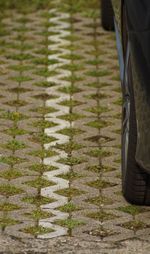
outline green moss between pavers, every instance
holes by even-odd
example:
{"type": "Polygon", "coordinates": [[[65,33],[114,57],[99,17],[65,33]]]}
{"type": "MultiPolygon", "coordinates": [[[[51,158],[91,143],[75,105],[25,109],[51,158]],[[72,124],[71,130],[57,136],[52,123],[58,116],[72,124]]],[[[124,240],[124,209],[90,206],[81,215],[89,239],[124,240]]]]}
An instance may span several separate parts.
{"type": "Polygon", "coordinates": [[[81,89],[78,88],[74,86],[66,86],[59,88],[58,91],[69,94],[74,94],[82,91],[81,90],[81,89]]]}
{"type": "Polygon", "coordinates": [[[54,231],[52,228],[47,228],[40,226],[37,226],[33,227],[28,227],[23,229],[22,232],[30,234],[35,236],[45,234],[50,233],[54,231]]]}
{"type": "Polygon", "coordinates": [[[56,59],[49,59],[44,57],[42,58],[37,58],[33,59],[32,63],[36,64],[37,65],[50,65],[57,64],[60,62],[56,59]]]}
{"type": "Polygon", "coordinates": [[[98,100],[105,99],[109,97],[111,97],[111,95],[107,95],[101,92],[97,93],[95,93],[88,95],[83,96],[88,99],[98,100]]]}
{"type": "Polygon", "coordinates": [[[115,81],[120,81],[120,75],[116,75],[118,76],[113,76],[111,79],[115,81]]]}
{"type": "Polygon", "coordinates": [[[106,151],[102,148],[98,148],[94,149],[86,153],[88,155],[92,157],[99,157],[103,158],[104,157],[110,156],[113,154],[111,152],[107,151],[106,151]]]}
{"type": "Polygon", "coordinates": [[[1,228],[13,225],[20,223],[22,223],[18,221],[8,217],[1,217],[0,220],[0,226],[1,228]]]}
{"type": "Polygon", "coordinates": [[[117,208],[117,210],[130,214],[133,216],[135,216],[143,212],[146,212],[147,210],[141,207],[133,205],[127,205],[129,206],[124,206],[117,208]]]}
{"type": "Polygon", "coordinates": [[[55,185],[55,183],[51,181],[45,179],[41,177],[39,177],[34,180],[25,182],[25,184],[26,184],[32,187],[37,188],[41,188],[39,189],[49,187],[55,185]]]}
{"type": "Polygon", "coordinates": [[[47,135],[41,132],[42,133],[35,134],[34,133],[30,139],[31,141],[36,143],[43,144],[50,143],[57,140],[57,139],[51,136],[47,136],[47,135]]]}
{"type": "Polygon", "coordinates": [[[58,72],[54,70],[55,71],[50,71],[46,69],[42,68],[44,69],[38,69],[38,67],[34,73],[35,74],[42,77],[47,78],[51,76],[54,76],[58,74],[58,72]]]}
{"type": "Polygon", "coordinates": [[[7,143],[8,144],[3,145],[3,147],[14,151],[15,150],[19,150],[27,147],[26,146],[23,142],[18,141],[15,139],[12,140],[7,143]]]}
{"type": "Polygon", "coordinates": [[[26,159],[17,157],[15,156],[10,156],[6,157],[2,156],[1,158],[0,156],[0,162],[3,163],[13,166],[13,165],[26,161],[26,159]]]}
{"type": "Polygon", "coordinates": [[[0,177],[4,178],[8,180],[16,179],[17,178],[22,176],[22,173],[19,171],[15,169],[9,169],[9,170],[1,172],[0,173],[0,177]]]}
{"type": "MultiPolygon", "coordinates": [[[[61,58],[69,60],[81,60],[84,58],[80,55],[74,54],[68,54],[64,55],[61,55],[61,58]]],[[[67,36],[65,39],[68,38],[67,36]]]]}
{"type": "Polygon", "coordinates": [[[101,221],[111,220],[117,218],[117,216],[110,213],[107,213],[103,211],[97,211],[99,212],[95,212],[87,213],[86,216],[93,219],[101,221]]]}
{"type": "Polygon", "coordinates": [[[68,203],[63,206],[57,208],[62,212],[71,213],[79,210],[82,209],[71,202],[68,203]]]}
{"type": "Polygon", "coordinates": [[[141,221],[135,220],[131,220],[133,221],[130,221],[120,225],[121,226],[125,227],[124,228],[136,231],[149,227],[149,226],[141,221]]]}
{"type": "Polygon", "coordinates": [[[107,127],[112,125],[112,123],[104,120],[97,120],[89,122],[86,124],[86,125],[90,127],[96,128],[99,129],[107,127]]]}
{"type": "Polygon", "coordinates": [[[56,156],[58,155],[58,153],[52,150],[47,150],[41,149],[43,150],[38,150],[30,152],[29,155],[36,156],[42,159],[46,157],[46,158],[56,156]]]}
{"type": "Polygon", "coordinates": [[[24,202],[35,205],[39,207],[39,206],[44,205],[51,203],[52,203],[57,200],[54,199],[52,198],[49,198],[41,196],[37,196],[33,197],[32,196],[28,196],[26,197],[25,197],[21,200],[24,202]]]}
{"type": "Polygon", "coordinates": [[[84,133],[84,131],[80,129],[76,128],[65,128],[57,132],[58,133],[69,136],[73,136],[78,135],[84,133]]]}
{"type": "MultiPolygon", "coordinates": [[[[51,1],[45,0],[14,0],[1,0],[0,4],[0,8],[4,10],[10,10],[15,9],[22,13],[27,13],[35,11],[35,10],[48,9],[51,7],[52,7],[52,5],[51,1]]],[[[22,18],[21,20],[23,20],[22,18]]]]}
{"type": "Polygon", "coordinates": [[[26,53],[22,54],[24,53],[20,54],[12,54],[6,55],[6,58],[9,59],[16,60],[20,61],[33,59],[33,56],[29,54],[24,54],[26,53]]]}
{"type": "Polygon", "coordinates": [[[112,187],[117,185],[115,183],[111,183],[100,179],[97,179],[97,180],[87,183],[88,186],[99,189],[102,189],[112,187]]]}
{"type": "Polygon", "coordinates": [[[111,199],[104,196],[97,196],[95,197],[86,199],[85,201],[87,202],[98,206],[103,205],[112,205],[113,204],[113,200],[111,200],[111,199]]]}
{"type": "Polygon", "coordinates": [[[63,164],[70,165],[70,166],[73,165],[82,164],[80,163],[86,162],[86,159],[82,157],[83,158],[79,157],[81,158],[77,157],[68,157],[66,158],[62,158],[57,161],[58,162],[63,164]]]}
{"type": "Polygon", "coordinates": [[[20,129],[16,127],[14,127],[4,130],[5,133],[14,137],[18,135],[23,135],[28,133],[28,131],[21,129],[20,129]]]}
{"type": "Polygon", "coordinates": [[[122,98],[120,98],[113,103],[120,106],[122,106],[122,98]]]}
{"type": "Polygon", "coordinates": [[[27,76],[18,76],[14,77],[11,77],[8,79],[13,80],[19,83],[25,82],[33,80],[31,77],[27,76]]]}
{"type": "Polygon", "coordinates": [[[64,106],[70,107],[70,108],[81,105],[82,103],[83,105],[83,102],[71,99],[69,100],[65,100],[57,104],[64,106]]]}
{"type": "Polygon", "coordinates": [[[51,113],[59,111],[58,110],[52,107],[37,107],[39,108],[31,109],[32,112],[36,112],[40,114],[45,115],[51,113]]]}
{"type": "Polygon", "coordinates": [[[111,230],[107,230],[102,227],[102,229],[100,226],[99,228],[88,231],[85,232],[93,236],[97,236],[103,239],[103,238],[114,235],[116,232],[114,232],[111,230]]]}
{"type": "Polygon", "coordinates": [[[73,121],[80,120],[78,119],[82,119],[86,116],[80,114],[74,113],[69,113],[71,114],[60,115],[58,118],[68,121],[72,122],[73,121]]]}
{"type": "Polygon", "coordinates": [[[49,218],[53,216],[53,214],[49,212],[42,210],[38,208],[35,210],[34,210],[30,213],[25,213],[25,215],[34,219],[37,220],[49,218]]]}
{"type": "Polygon", "coordinates": [[[101,88],[110,86],[110,83],[104,82],[98,81],[100,82],[95,82],[86,84],[87,86],[97,88],[101,88]]]}
{"type": "Polygon", "coordinates": [[[16,88],[8,89],[8,90],[13,93],[23,93],[30,92],[33,90],[21,87],[14,87],[16,88]]]}
{"type": "Polygon", "coordinates": [[[93,77],[102,77],[111,75],[112,72],[107,70],[95,70],[87,72],[86,71],[86,75],[93,77]]]}
{"type": "Polygon", "coordinates": [[[62,78],[63,80],[68,81],[72,83],[79,82],[77,81],[82,81],[83,79],[83,77],[82,76],[78,76],[74,74],[71,75],[67,77],[62,78]]]}
{"type": "Polygon", "coordinates": [[[100,143],[98,142],[103,143],[113,141],[116,139],[105,136],[101,135],[100,135],[97,135],[83,139],[86,140],[98,143],[100,143]]]}
{"type": "Polygon", "coordinates": [[[17,187],[13,185],[7,184],[2,184],[0,187],[0,194],[2,195],[11,196],[19,194],[23,192],[23,190],[22,189],[17,187]]]}
{"type": "MultiPolygon", "coordinates": [[[[34,98],[44,100],[53,99],[50,97],[52,96],[46,93],[43,93],[33,96],[34,98]]],[[[56,112],[58,110],[53,109],[53,112],[56,112]]]]}
{"type": "Polygon", "coordinates": [[[12,100],[14,101],[9,101],[4,104],[14,107],[20,107],[24,106],[28,104],[26,101],[20,100],[12,100]]]}
{"type": "Polygon", "coordinates": [[[32,123],[33,126],[38,127],[44,129],[54,127],[58,125],[58,124],[55,123],[51,121],[43,120],[39,120],[41,121],[36,121],[32,123]]]}
{"type": "Polygon", "coordinates": [[[78,150],[84,147],[83,146],[83,145],[70,141],[70,142],[63,144],[57,144],[56,143],[55,148],[63,150],[67,153],[69,153],[74,150],[78,150]]]}
{"type": "Polygon", "coordinates": [[[97,66],[98,65],[103,65],[104,64],[104,60],[98,59],[92,59],[94,60],[90,60],[86,61],[86,64],[97,66]]]}
{"type": "Polygon", "coordinates": [[[69,173],[57,175],[57,177],[65,179],[70,181],[83,177],[82,175],[74,172],[67,172],[69,173]]]}
{"type": "MultiPolygon", "coordinates": [[[[9,69],[20,72],[27,71],[31,70],[33,67],[34,66],[28,65],[11,65],[10,64],[9,69]]],[[[22,88],[23,90],[27,88],[16,87],[16,90],[17,88],[20,92],[22,88]]]]}
{"type": "Polygon", "coordinates": [[[0,206],[0,211],[7,212],[16,210],[20,209],[20,205],[19,207],[18,205],[6,202],[5,203],[1,203],[0,206]]]}
{"type": "Polygon", "coordinates": [[[110,166],[98,165],[92,165],[90,166],[89,166],[86,168],[85,169],[96,173],[105,172],[110,172],[115,170],[117,169],[110,166]]]}
{"type": "Polygon", "coordinates": [[[65,220],[56,220],[55,223],[61,226],[66,227],[71,230],[72,229],[76,228],[77,227],[85,224],[85,222],[79,220],[71,219],[67,219],[65,220]]]}
{"type": "MultiPolygon", "coordinates": [[[[45,87],[46,88],[51,87],[57,85],[55,82],[41,81],[39,82],[35,82],[33,85],[41,87],[45,87]]],[[[57,96],[56,97],[57,99],[57,96]]]]}
{"type": "Polygon", "coordinates": [[[98,106],[94,106],[96,107],[87,108],[85,111],[91,112],[95,114],[101,114],[107,112],[111,111],[110,110],[108,107],[98,106]]]}
{"type": "Polygon", "coordinates": [[[24,115],[19,112],[15,111],[12,112],[8,111],[9,112],[5,112],[1,114],[0,118],[6,119],[8,120],[17,121],[15,122],[22,120],[27,119],[27,116],[24,115]]]}
{"type": "MultiPolygon", "coordinates": [[[[69,35],[63,36],[62,38],[71,42],[75,42],[79,40],[80,39],[77,35],[71,34],[69,35]]],[[[72,55],[67,54],[62,56],[65,57],[63,58],[67,57],[72,60],[79,60],[83,58],[79,55],[76,56],[75,54],[70,54],[72,55]]]]}
{"type": "Polygon", "coordinates": [[[70,72],[75,72],[81,70],[85,69],[84,68],[84,65],[76,64],[67,64],[60,67],[63,68],[61,69],[72,71],[70,72]]]}
{"type": "Polygon", "coordinates": [[[73,188],[65,188],[67,189],[63,189],[56,191],[57,194],[68,197],[73,197],[78,196],[84,194],[84,192],[80,190],[73,188]]]}
{"type": "Polygon", "coordinates": [[[35,171],[42,173],[49,171],[55,170],[59,169],[56,167],[51,165],[50,167],[50,165],[38,164],[34,164],[30,166],[29,169],[35,171]]]}

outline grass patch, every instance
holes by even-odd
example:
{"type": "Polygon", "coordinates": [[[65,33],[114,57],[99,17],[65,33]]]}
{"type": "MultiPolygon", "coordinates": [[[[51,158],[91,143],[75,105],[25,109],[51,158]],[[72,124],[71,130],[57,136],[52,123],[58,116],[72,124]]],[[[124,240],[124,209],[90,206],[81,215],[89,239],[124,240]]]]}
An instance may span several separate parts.
{"type": "Polygon", "coordinates": [[[20,194],[24,191],[20,188],[16,187],[12,185],[6,184],[2,184],[0,187],[0,194],[3,195],[8,196],[6,197],[16,195],[19,194],[20,194]]]}
{"type": "Polygon", "coordinates": [[[85,74],[92,77],[102,77],[111,75],[111,72],[107,70],[92,70],[94,71],[90,71],[85,74]]]}
{"type": "Polygon", "coordinates": [[[4,112],[0,117],[4,119],[8,120],[17,121],[15,122],[26,119],[27,117],[19,112],[15,111],[13,112],[7,111],[9,112],[4,112]]]}
{"type": "Polygon", "coordinates": [[[58,132],[58,133],[72,137],[73,136],[78,135],[83,133],[85,132],[77,128],[65,128],[59,131],[58,132]]]}
{"type": "Polygon", "coordinates": [[[109,205],[113,204],[113,201],[110,199],[106,197],[102,196],[96,196],[98,197],[89,198],[85,200],[87,202],[98,206],[103,205],[109,205]]]}
{"type": "Polygon", "coordinates": [[[59,118],[64,120],[72,122],[83,118],[86,116],[80,114],[74,113],[69,113],[71,114],[67,114],[59,116],[59,118]]]}
{"type": "Polygon", "coordinates": [[[129,205],[124,207],[119,207],[117,210],[130,214],[133,216],[135,216],[141,213],[142,212],[147,211],[143,209],[145,208],[143,208],[138,206],[133,205],[129,205]]]}
{"type": "Polygon", "coordinates": [[[16,87],[8,90],[13,93],[23,93],[33,91],[31,89],[27,89],[22,87],[16,87]]]}
{"type": "Polygon", "coordinates": [[[39,107],[35,109],[30,110],[33,112],[34,112],[44,115],[55,112],[59,111],[52,107],[39,107]]]}
{"type": "Polygon", "coordinates": [[[0,206],[0,211],[7,212],[8,212],[20,209],[20,207],[18,205],[10,203],[4,202],[6,203],[1,203],[0,206]]]}
{"type": "Polygon", "coordinates": [[[67,153],[69,153],[74,150],[78,150],[82,148],[83,146],[72,141],[69,142],[64,144],[57,144],[55,147],[55,148],[63,150],[67,153]]]}
{"type": "Polygon", "coordinates": [[[81,105],[82,104],[84,103],[76,100],[71,99],[69,100],[65,100],[57,104],[64,106],[70,107],[70,108],[81,105]]]}
{"type": "Polygon", "coordinates": [[[65,205],[58,208],[61,212],[72,213],[72,212],[80,210],[81,209],[74,204],[70,202],[66,204],[65,205]]]}
{"type": "Polygon", "coordinates": [[[56,184],[51,181],[49,181],[43,178],[39,177],[37,179],[30,181],[25,182],[25,184],[29,185],[30,186],[36,188],[41,188],[39,189],[44,188],[55,185],[56,184]]]}
{"type": "Polygon", "coordinates": [[[16,127],[12,127],[14,128],[10,128],[6,130],[4,130],[5,133],[14,137],[18,135],[23,135],[28,133],[26,130],[20,129],[16,127]]]}
{"type": "Polygon", "coordinates": [[[96,121],[92,121],[86,124],[87,126],[99,129],[107,127],[113,124],[109,122],[104,120],[94,120],[96,121]]]}
{"type": "Polygon", "coordinates": [[[59,154],[56,152],[55,151],[42,149],[43,150],[38,150],[30,152],[29,154],[35,156],[40,157],[42,159],[55,156],[59,154]]]}
{"type": "Polygon", "coordinates": [[[39,209],[37,209],[33,211],[31,212],[33,213],[25,213],[25,215],[30,217],[34,219],[35,220],[37,220],[49,218],[53,216],[52,213],[47,212],[42,210],[38,208],[39,209]]]}
{"type": "Polygon", "coordinates": [[[9,156],[7,157],[4,156],[0,157],[0,162],[3,163],[7,164],[11,166],[15,166],[14,165],[25,161],[25,159],[18,157],[13,156],[9,156]]]}
{"type": "Polygon", "coordinates": [[[66,158],[62,158],[57,161],[60,163],[65,164],[71,166],[80,164],[84,162],[86,162],[85,158],[80,158],[82,157],[78,158],[80,157],[70,157],[66,158]]]}
{"type": "Polygon", "coordinates": [[[28,103],[22,100],[12,100],[14,101],[10,101],[4,104],[14,107],[21,107],[27,105],[28,103]]]}
{"type": "Polygon", "coordinates": [[[50,228],[46,228],[41,226],[37,226],[33,227],[28,227],[22,230],[22,232],[36,236],[39,235],[50,233],[54,231],[54,230],[50,228]]]}
{"type": "Polygon", "coordinates": [[[66,87],[59,88],[58,91],[69,94],[74,94],[82,91],[81,90],[81,89],[78,88],[74,86],[64,86],[66,87]]]}
{"type": "Polygon", "coordinates": [[[52,198],[43,197],[41,196],[37,196],[31,197],[33,196],[28,196],[24,198],[23,197],[22,201],[27,203],[35,205],[39,207],[39,206],[44,205],[51,203],[52,203],[56,200],[52,198]]]}
{"type": "Polygon", "coordinates": [[[97,149],[94,149],[86,153],[88,155],[94,157],[106,157],[112,155],[112,153],[108,151],[103,150],[105,149],[99,148],[95,148],[97,149]]]}
{"type": "Polygon", "coordinates": [[[97,212],[93,212],[86,214],[87,217],[97,220],[102,221],[111,220],[116,218],[118,216],[112,215],[114,214],[107,213],[103,211],[99,211],[97,212]]]}
{"type": "Polygon", "coordinates": [[[6,171],[0,172],[0,177],[4,178],[8,180],[12,180],[22,176],[22,172],[21,174],[18,170],[14,169],[11,169],[6,171]]]}
{"type": "Polygon", "coordinates": [[[37,121],[33,123],[33,126],[38,127],[41,129],[51,128],[56,126],[59,125],[55,123],[50,121],[44,120],[40,120],[42,121],[37,121]]]}
{"type": "Polygon", "coordinates": [[[59,169],[58,168],[54,166],[50,166],[42,164],[34,164],[28,168],[31,169],[29,170],[36,171],[42,173],[49,171],[55,170],[59,169]]]}
{"type": "Polygon", "coordinates": [[[67,172],[69,173],[58,175],[57,176],[57,177],[62,178],[66,180],[71,180],[69,181],[77,179],[82,177],[83,176],[79,174],[74,172],[67,172]]]}
{"type": "Polygon", "coordinates": [[[34,83],[35,86],[47,88],[52,87],[58,85],[54,82],[45,81],[42,81],[34,83]]]}
{"type": "Polygon", "coordinates": [[[134,230],[132,231],[137,231],[148,227],[148,225],[147,225],[141,221],[133,220],[134,221],[130,221],[126,223],[120,225],[127,229],[134,230]]]}
{"type": "Polygon", "coordinates": [[[102,180],[99,179],[88,183],[87,185],[93,188],[99,189],[103,189],[115,186],[117,185],[114,183],[112,183],[102,180]]]}
{"type": "Polygon", "coordinates": [[[3,228],[5,227],[14,225],[19,223],[20,222],[11,218],[5,217],[1,217],[0,220],[0,227],[3,228]]]}
{"type": "Polygon", "coordinates": [[[73,197],[78,196],[84,194],[84,192],[80,190],[73,188],[65,188],[67,189],[63,189],[56,191],[57,194],[68,197],[73,197]]]}
{"type": "Polygon", "coordinates": [[[64,220],[56,220],[55,223],[63,227],[66,227],[71,230],[77,227],[85,224],[85,222],[73,219],[68,219],[64,220]]]}
{"type": "Polygon", "coordinates": [[[13,151],[22,149],[26,148],[26,145],[22,142],[18,141],[15,139],[14,139],[10,141],[5,145],[2,146],[8,149],[13,150],[13,151]]]}
{"type": "Polygon", "coordinates": [[[33,135],[30,140],[36,143],[43,144],[50,143],[57,140],[57,139],[51,136],[47,136],[45,133],[41,132],[42,133],[34,134],[33,135]]]}

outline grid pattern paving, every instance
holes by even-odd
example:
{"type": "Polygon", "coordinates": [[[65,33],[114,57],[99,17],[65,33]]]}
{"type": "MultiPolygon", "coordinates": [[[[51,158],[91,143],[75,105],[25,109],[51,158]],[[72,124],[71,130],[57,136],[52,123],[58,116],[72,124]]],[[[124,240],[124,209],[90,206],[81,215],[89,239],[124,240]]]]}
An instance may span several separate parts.
{"type": "Polygon", "coordinates": [[[8,253],[11,245],[15,253],[19,253],[23,250],[41,253],[57,253],[105,253],[112,253],[126,253],[121,248],[127,240],[130,247],[134,251],[146,241],[149,246],[150,225],[149,218],[149,208],[133,206],[127,203],[122,196],[121,187],[120,153],[121,115],[121,97],[118,62],[115,43],[115,35],[104,31],[100,26],[99,17],[99,11],[91,8],[90,4],[85,7],[83,12],[78,10],[78,3],[62,0],[64,1],[52,1],[52,6],[50,10],[31,13],[20,13],[13,11],[11,16],[6,14],[1,18],[0,35],[0,131],[0,197],[1,247],[0,253],[8,253]],[[120,247],[120,252],[112,252],[116,245],[120,247]],[[61,239],[58,245],[56,239],[61,239]],[[20,239],[23,244],[20,249],[20,239]]]}

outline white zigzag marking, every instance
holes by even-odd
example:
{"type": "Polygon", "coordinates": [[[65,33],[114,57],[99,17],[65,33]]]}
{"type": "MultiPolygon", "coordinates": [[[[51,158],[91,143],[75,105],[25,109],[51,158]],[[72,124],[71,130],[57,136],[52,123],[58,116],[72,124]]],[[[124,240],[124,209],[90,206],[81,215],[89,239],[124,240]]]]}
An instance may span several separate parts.
{"type": "MultiPolygon", "coordinates": [[[[70,85],[70,82],[64,81],[63,78],[70,76],[71,72],[60,68],[65,64],[69,64],[71,60],[64,59],[60,57],[66,54],[70,54],[69,50],[63,48],[63,47],[71,44],[62,37],[66,36],[71,34],[67,29],[70,25],[61,19],[69,18],[69,15],[64,13],[58,13],[57,17],[50,19],[50,21],[56,24],[55,28],[50,28],[50,31],[58,32],[58,35],[54,35],[49,38],[55,44],[49,46],[49,50],[56,50],[60,52],[49,56],[49,59],[57,59],[59,63],[48,66],[50,71],[55,70],[59,73],[53,77],[49,77],[47,80],[50,82],[54,82],[56,85],[47,89],[47,93],[51,95],[57,95],[59,98],[51,99],[46,101],[46,106],[49,107],[50,106],[55,108],[58,112],[50,113],[45,115],[45,120],[51,121],[57,124],[57,126],[50,128],[46,128],[45,132],[47,136],[51,136],[57,139],[49,144],[44,145],[45,149],[52,149],[56,151],[58,155],[53,157],[44,159],[44,165],[52,165],[57,167],[57,169],[49,172],[45,172],[44,175],[48,180],[53,181],[56,185],[49,187],[41,189],[41,196],[53,198],[56,200],[52,203],[40,206],[45,211],[51,212],[54,216],[47,219],[40,220],[39,225],[47,228],[51,228],[55,231],[53,232],[42,235],[39,235],[38,238],[43,238],[43,239],[56,237],[68,234],[67,233],[67,229],[53,223],[59,219],[64,219],[68,218],[68,214],[55,209],[68,203],[68,198],[55,193],[57,191],[69,187],[69,181],[58,177],[58,175],[67,173],[71,170],[69,166],[58,162],[59,158],[67,158],[67,154],[63,151],[59,150],[55,148],[56,144],[63,144],[69,141],[69,136],[57,133],[64,128],[70,128],[70,122],[57,118],[61,115],[65,114],[69,114],[69,108],[66,106],[59,105],[62,101],[70,99],[70,96],[65,94],[58,91],[59,88],[65,86],[65,87],[70,85]]],[[[57,10],[50,11],[56,14],[57,10]]]]}

